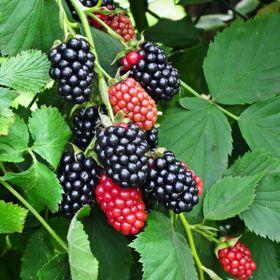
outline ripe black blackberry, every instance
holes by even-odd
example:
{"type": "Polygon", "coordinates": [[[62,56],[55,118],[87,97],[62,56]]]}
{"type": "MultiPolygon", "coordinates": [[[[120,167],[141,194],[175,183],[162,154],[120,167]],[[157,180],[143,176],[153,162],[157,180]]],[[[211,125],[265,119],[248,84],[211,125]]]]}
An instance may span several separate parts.
{"type": "Polygon", "coordinates": [[[117,126],[112,126],[108,127],[104,130],[99,130],[97,133],[97,140],[95,144],[95,150],[99,160],[103,165],[107,175],[116,183],[125,188],[142,186],[145,182],[147,177],[148,167],[148,158],[144,155],[148,150],[148,145],[145,139],[145,132],[139,128],[136,124],[131,123],[129,124],[122,123],[117,126]]]}
{"type": "Polygon", "coordinates": [[[90,52],[90,46],[88,42],[84,39],[77,38],[73,38],[63,43],[56,47],[51,50],[48,57],[51,62],[52,66],[50,70],[50,77],[58,81],[58,91],[67,101],[80,104],[85,101],[89,100],[92,86],[91,86],[93,78],[93,69],[95,58],[94,54],[90,52]]]}
{"type": "Polygon", "coordinates": [[[168,62],[163,50],[158,45],[151,42],[144,42],[141,46],[141,50],[138,52],[140,59],[137,64],[133,65],[131,68],[131,74],[146,90],[155,100],[170,100],[175,95],[179,92],[180,83],[179,78],[178,70],[171,66],[168,62]]]}
{"type": "Polygon", "coordinates": [[[155,159],[150,159],[148,175],[146,183],[143,187],[145,194],[152,194],[158,201],[163,202],[168,209],[172,209],[176,213],[187,212],[192,210],[193,206],[197,204],[199,200],[198,195],[198,189],[195,184],[195,182],[192,178],[191,172],[187,171],[184,166],[182,166],[181,162],[177,160],[172,152],[166,151],[163,156],[155,159]]]}
{"type": "Polygon", "coordinates": [[[147,131],[146,132],[146,140],[151,150],[152,149],[153,149],[157,147],[158,145],[158,131],[156,127],[151,127],[153,128],[147,131]]]}
{"type": "Polygon", "coordinates": [[[73,118],[73,126],[72,130],[75,136],[75,140],[74,142],[79,148],[84,149],[87,147],[95,135],[97,130],[100,126],[101,122],[98,111],[98,107],[91,106],[91,107],[79,109],[75,114],[73,118]]]}
{"type": "Polygon", "coordinates": [[[95,187],[98,183],[99,168],[93,158],[89,157],[87,158],[83,153],[79,153],[75,158],[74,154],[70,152],[67,152],[63,154],[57,174],[58,178],[60,182],[63,187],[64,192],[62,201],[60,205],[60,212],[64,214],[65,216],[70,218],[74,216],[77,211],[85,205],[92,203],[92,192],[95,187]]]}

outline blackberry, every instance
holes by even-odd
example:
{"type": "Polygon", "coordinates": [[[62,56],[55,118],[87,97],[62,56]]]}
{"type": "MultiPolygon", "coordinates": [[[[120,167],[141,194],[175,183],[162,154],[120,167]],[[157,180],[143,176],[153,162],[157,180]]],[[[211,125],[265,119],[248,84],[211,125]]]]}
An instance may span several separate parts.
{"type": "Polygon", "coordinates": [[[136,64],[131,67],[131,74],[145,89],[155,100],[170,100],[175,95],[179,92],[180,84],[178,70],[173,67],[168,63],[167,58],[163,50],[158,45],[151,42],[144,42],[141,46],[141,50],[138,52],[141,59],[136,64]]]}
{"type": "Polygon", "coordinates": [[[128,124],[121,123],[117,126],[112,126],[108,127],[104,130],[99,130],[97,133],[97,140],[95,144],[95,150],[99,160],[103,165],[108,176],[117,184],[124,188],[137,187],[143,185],[146,181],[148,169],[148,158],[144,155],[148,150],[148,145],[145,139],[145,132],[138,127],[137,125],[132,123],[128,124]]]}
{"type": "Polygon", "coordinates": [[[177,160],[172,152],[166,151],[163,156],[155,159],[150,159],[150,163],[147,180],[144,186],[144,190],[147,194],[151,194],[159,201],[164,203],[165,207],[172,210],[176,213],[187,212],[192,210],[193,206],[197,204],[199,200],[198,195],[198,188],[197,188],[194,180],[193,180],[191,172],[186,170],[185,166],[182,166],[181,162],[177,160]]]}
{"type": "Polygon", "coordinates": [[[77,38],[73,38],[51,50],[48,57],[51,62],[52,66],[50,70],[50,75],[53,79],[58,81],[58,91],[67,101],[75,103],[82,103],[85,101],[89,100],[90,95],[92,86],[91,86],[93,78],[93,69],[95,58],[94,54],[90,52],[90,46],[88,42],[84,39],[77,38]]]}
{"type": "Polygon", "coordinates": [[[63,198],[60,207],[60,212],[64,214],[67,217],[73,217],[77,211],[85,205],[92,203],[92,192],[98,183],[99,168],[93,158],[89,157],[87,158],[83,153],[79,153],[75,158],[74,154],[70,152],[67,152],[63,154],[58,170],[57,176],[64,190],[63,198]]]}
{"type": "Polygon", "coordinates": [[[95,135],[97,130],[100,126],[101,122],[98,111],[98,107],[97,107],[91,106],[93,107],[83,108],[79,109],[75,114],[73,118],[73,126],[72,130],[75,136],[75,142],[74,142],[79,148],[84,149],[87,147],[95,135]]]}
{"type": "Polygon", "coordinates": [[[146,140],[151,149],[153,149],[157,147],[158,145],[158,131],[156,127],[154,127],[150,130],[146,131],[146,140]]]}

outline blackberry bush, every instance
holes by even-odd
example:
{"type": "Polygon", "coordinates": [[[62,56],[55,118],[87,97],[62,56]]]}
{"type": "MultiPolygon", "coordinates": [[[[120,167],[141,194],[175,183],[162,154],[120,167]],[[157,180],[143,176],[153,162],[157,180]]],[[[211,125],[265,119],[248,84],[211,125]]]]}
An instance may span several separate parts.
{"type": "Polygon", "coordinates": [[[61,44],[50,51],[49,56],[52,66],[49,73],[50,73],[51,78],[58,81],[58,91],[67,101],[79,104],[89,100],[92,87],[93,75],[93,69],[95,58],[94,54],[90,52],[90,45],[85,39],[73,38],[61,44]]]}
{"type": "Polygon", "coordinates": [[[148,145],[145,139],[145,132],[139,128],[136,124],[131,123],[129,124],[122,123],[116,126],[112,126],[108,127],[104,130],[99,130],[97,133],[97,139],[95,145],[95,150],[99,160],[103,165],[107,175],[116,183],[122,187],[126,188],[131,187],[138,187],[144,184],[147,178],[148,166],[148,158],[144,155],[148,150],[148,145]]]}

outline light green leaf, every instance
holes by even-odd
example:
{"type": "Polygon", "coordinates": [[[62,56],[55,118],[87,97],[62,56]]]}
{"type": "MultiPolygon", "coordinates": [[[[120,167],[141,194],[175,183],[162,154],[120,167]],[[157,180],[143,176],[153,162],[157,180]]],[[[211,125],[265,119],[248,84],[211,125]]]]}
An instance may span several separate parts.
{"type": "Polygon", "coordinates": [[[87,234],[85,233],[83,224],[78,220],[89,214],[89,207],[85,207],[78,211],[78,212],[74,217],[71,222],[67,236],[68,244],[69,249],[68,249],[70,269],[71,271],[72,280],[96,280],[98,277],[98,262],[91,252],[87,234]]]}
{"type": "Polygon", "coordinates": [[[34,143],[32,147],[33,150],[49,162],[53,167],[57,167],[58,164],[65,146],[71,134],[70,129],[62,116],[59,112],[57,108],[47,107],[44,106],[32,113],[28,126],[31,134],[34,140],[34,143]]]}
{"type": "Polygon", "coordinates": [[[9,58],[5,62],[1,64],[0,69],[0,84],[6,86],[15,90],[19,92],[31,92],[35,93],[42,90],[46,85],[50,79],[48,74],[50,66],[47,56],[40,51],[30,50],[32,51],[24,51],[14,57],[9,58]]]}
{"type": "Polygon", "coordinates": [[[17,117],[15,121],[11,127],[7,136],[0,136],[0,161],[13,162],[21,162],[24,160],[23,155],[27,150],[28,148],[29,135],[27,127],[24,121],[18,117],[17,117]]]}
{"type": "Polygon", "coordinates": [[[273,243],[269,240],[262,238],[251,233],[249,233],[242,237],[242,242],[250,249],[252,258],[257,264],[257,268],[253,275],[253,280],[262,280],[266,279],[273,280],[278,280],[280,277],[280,268],[279,263],[277,260],[276,251],[273,243]]]}
{"type": "Polygon", "coordinates": [[[248,108],[242,113],[238,122],[243,136],[251,149],[260,148],[266,149],[271,152],[276,156],[280,157],[280,113],[279,109],[280,105],[280,97],[275,97],[262,102],[257,103],[253,105],[248,108]]]}
{"type": "MultiPolygon", "coordinates": [[[[0,113],[1,111],[1,114],[4,109],[9,108],[12,103],[12,102],[17,96],[16,92],[10,91],[10,90],[6,88],[1,88],[0,86],[0,113]]],[[[0,66],[0,70],[1,72],[1,68],[0,66]]]]}
{"type": "Polygon", "coordinates": [[[263,237],[267,237],[272,240],[279,242],[280,240],[280,222],[279,224],[280,216],[280,176],[278,170],[275,174],[271,174],[265,177],[262,181],[257,188],[256,192],[256,196],[254,202],[247,211],[243,212],[240,216],[244,221],[248,229],[259,235],[263,237]]]}
{"type": "Polygon", "coordinates": [[[141,256],[140,261],[143,265],[143,272],[144,270],[143,280],[156,280],[160,279],[169,280],[187,280],[191,279],[194,280],[198,279],[190,250],[184,237],[175,231],[168,218],[159,212],[149,212],[148,224],[143,233],[138,234],[137,238],[129,245],[136,250],[141,256]]]}
{"type": "Polygon", "coordinates": [[[202,178],[207,189],[221,177],[227,166],[228,156],[231,152],[232,146],[231,128],[227,119],[221,111],[214,106],[203,100],[196,98],[185,98],[180,101],[182,106],[189,109],[188,111],[178,107],[168,109],[164,115],[165,119],[163,120],[159,129],[159,135],[160,145],[175,152],[178,158],[186,162],[188,166],[192,169],[202,178]]]}
{"type": "Polygon", "coordinates": [[[41,0],[1,0],[0,36],[1,40],[0,43],[0,48],[3,55],[16,55],[20,50],[27,49],[34,47],[40,48],[44,51],[48,51],[56,39],[62,39],[63,35],[59,25],[58,8],[55,1],[41,0]]]}
{"type": "Polygon", "coordinates": [[[235,177],[225,177],[215,184],[206,195],[204,201],[203,209],[205,218],[209,220],[223,220],[235,216],[248,209],[253,202],[255,194],[255,189],[258,182],[262,178],[263,174],[258,174],[253,176],[235,177]]]}
{"type": "Polygon", "coordinates": [[[68,280],[69,278],[68,268],[69,270],[68,259],[67,254],[60,254],[62,255],[57,255],[55,256],[51,259],[39,270],[37,274],[39,278],[39,280],[68,280]]]}
{"type": "Polygon", "coordinates": [[[5,233],[22,232],[25,220],[27,214],[27,210],[15,204],[10,203],[6,203],[5,201],[0,200],[0,232],[1,234],[5,233]]]}
{"type": "Polygon", "coordinates": [[[35,162],[28,170],[20,173],[6,173],[3,179],[8,181],[17,186],[21,189],[24,195],[33,207],[34,207],[39,211],[43,209],[46,205],[52,212],[56,212],[58,209],[58,205],[61,200],[63,191],[61,186],[55,174],[43,164],[39,162],[35,162]]]}
{"type": "Polygon", "coordinates": [[[280,59],[279,61],[280,53],[280,36],[271,36],[278,28],[280,24],[280,15],[273,15],[266,17],[260,17],[246,22],[238,21],[234,22],[231,26],[225,29],[222,33],[218,34],[214,42],[210,44],[208,54],[204,64],[204,71],[210,92],[213,97],[218,103],[227,104],[240,104],[251,103],[276,95],[280,90],[280,59]]]}

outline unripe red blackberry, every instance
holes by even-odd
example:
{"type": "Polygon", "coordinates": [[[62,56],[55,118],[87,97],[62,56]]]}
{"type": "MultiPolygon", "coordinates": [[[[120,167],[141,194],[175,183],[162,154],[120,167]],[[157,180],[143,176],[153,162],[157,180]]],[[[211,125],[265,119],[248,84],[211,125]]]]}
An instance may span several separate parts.
{"type": "Polygon", "coordinates": [[[87,147],[95,135],[97,130],[100,126],[101,122],[98,111],[98,107],[91,106],[91,107],[79,109],[75,114],[73,118],[73,126],[72,130],[75,136],[75,142],[74,142],[79,148],[84,149],[87,147]]]}
{"type": "Polygon", "coordinates": [[[78,210],[84,206],[92,203],[92,191],[98,183],[99,168],[94,159],[90,157],[88,159],[82,152],[75,156],[72,152],[67,152],[63,154],[58,170],[57,176],[63,188],[64,192],[62,201],[60,205],[60,212],[67,217],[73,217],[78,210]]]}
{"type": "Polygon", "coordinates": [[[158,201],[163,202],[168,209],[172,209],[176,213],[187,212],[192,210],[193,206],[197,204],[199,200],[198,195],[198,190],[192,177],[191,172],[186,170],[186,168],[182,165],[180,161],[176,160],[175,156],[172,152],[166,151],[163,156],[155,159],[150,159],[149,166],[148,175],[147,180],[143,188],[146,194],[152,194],[158,201]]]}
{"type": "Polygon", "coordinates": [[[48,57],[51,62],[50,77],[58,81],[58,91],[67,101],[79,104],[89,100],[92,87],[93,73],[93,69],[95,58],[94,54],[90,52],[90,45],[85,39],[73,38],[51,50],[48,57]]]}
{"type": "Polygon", "coordinates": [[[147,93],[142,87],[139,83],[132,78],[126,78],[125,80],[116,84],[112,85],[109,89],[109,94],[110,102],[112,106],[115,113],[122,111],[127,117],[141,128],[145,130],[151,129],[157,119],[157,109],[154,101],[147,93]]]}
{"type": "Polygon", "coordinates": [[[169,100],[175,95],[179,92],[180,84],[178,70],[173,67],[168,63],[167,58],[163,50],[157,44],[150,42],[144,42],[140,47],[138,51],[138,56],[133,52],[128,52],[126,56],[120,61],[125,71],[131,70],[131,76],[137,80],[151,96],[153,98],[158,101],[161,100],[169,100]],[[133,60],[128,59],[130,55],[133,54],[133,60]]]}
{"type": "Polygon", "coordinates": [[[96,135],[97,139],[94,148],[97,154],[99,160],[103,166],[107,175],[116,183],[125,188],[132,187],[138,187],[144,184],[147,178],[148,166],[148,160],[145,154],[148,150],[148,145],[145,139],[145,132],[139,128],[136,124],[131,123],[129,124],[120,124],[117,126],[112,126],[108,127],[104,130],[99,130],[96,135]]]}
{"type": "Polygon", "coordinates": [[[100,179],[99,183],[95,190],[96,199],[104,213],[106,214],[109,224],[117,230],[122,232],[122,234],[127,235],[131,234],[134,235],[138,233],[144,226],[147,218],[147,214],[145,210],[145,206],[142,200],[142,196],[139,188],[131,188],[123,189],[118,185],[113,182],[110,178],[103,174],[100,179]]]}
{"type": "Polygon", "coordinates": [[[146,132],[146,140],[151,150],[152,149],[153,149],[157,147],[158,145],[158,131],[156,127],[152,127],[152,129],[147,131],[146,132]]]}
{"type": "MultiPolygon", "coordinates": [[[[219,261],[221,264],[224,270],[233,276],[239,279],[240,280],[247,280],[253,273],[256,269],[256,263],[252,260],[250,250],[243,245],[240,241],[236,241],[238,242],[232,247],[225,248],[218,251],[219,261]]],[[[228,237],[227,239],[228,241],[232,238],[228,237]]]]}

